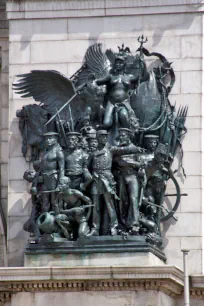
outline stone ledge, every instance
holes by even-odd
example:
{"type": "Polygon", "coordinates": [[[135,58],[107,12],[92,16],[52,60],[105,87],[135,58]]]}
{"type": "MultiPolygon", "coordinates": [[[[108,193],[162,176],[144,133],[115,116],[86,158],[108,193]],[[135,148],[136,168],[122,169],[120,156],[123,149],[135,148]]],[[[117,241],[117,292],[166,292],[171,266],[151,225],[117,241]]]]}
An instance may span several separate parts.
{"type": "MultiPolygon", "coordinates": [[[[20,292],[68,292],[91,291],[138,291],[155,290],[160,291],[172,297],[181,298],[183,295],[183,272],[175,266],[165,265],[167,266],[156,267],[152,266],[134,267],[78,267],[74,268],[58,267],[52,267],[28,268],[24,267],[8,268],[0,268],[0,302],[5,302],[10,300],[13,294],[20,292]]],[[[204,292],[203,288],[204,284],[204,276],[198,275],[194,275],[190,277],[191,285],[190,291],[192,298],[203,299],[204,292]]]]}
{"type": "Polygon", "coordinates": [[[180,296],[183,291],[183,272],[175,266],[169,266],[155,267],[151,266],[135,267],[116,267],[84,267],[68,268],[64,267],[40,268],[0,268],[0,289],[2,300],[3,297],[8,298],[12,294],[23,291],[28,292],[37,292],[56,291],[60,292],[79,291],[111,291],[134,290],[158,290],[172,297],[180,296]]]}
{"type": "Polygon", "coordinates": [[[11,0],[7,2],[7,19],[21,19],[44,18],[50,18],[87,17],[97,17],[124,15],[138,15],[179,13],[203,12],[204,8],[204,4],[202,0],[166,0],[161,2],[160,0],[116,0],[84,0],[76,1],[70,0],[66,1],[56,0],[58,1],[40,0],[26,0],[22,1],[16,0],[11,0]]]}

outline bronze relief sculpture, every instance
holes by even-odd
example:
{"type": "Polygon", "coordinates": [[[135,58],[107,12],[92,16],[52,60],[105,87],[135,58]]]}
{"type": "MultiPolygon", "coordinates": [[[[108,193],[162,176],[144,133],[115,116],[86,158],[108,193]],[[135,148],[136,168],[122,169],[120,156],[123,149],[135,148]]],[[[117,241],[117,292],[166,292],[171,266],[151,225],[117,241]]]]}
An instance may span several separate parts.
{"type": "Polygon", "coordinates": [[[31,216],[23,227],[35,237],[35,242],[41,244],[45,241],[76,241],[80,239],[91,239],[102,236],[119,237],[137,237],[157,247],[162,248],[160,223],[173,216],[179,204],[181,195],[179,186],[172,169],[173,160],[177,150],[181,152],[180,164],[182,169],[182,150],[181,139],[186,132],[185,123],[188,107],[181,107],[176,114],[175,106],[171,105],[168,97],[175,82],[175,76],[170,62],[160,53],[150,53],[143,45],[146,41],[143,36],[138,39],[140,46],[135,53],[123,45],[116,53],[109,49],[103,54],[101,44],[94,44],[88,48],[82,67],[69,79],[56,71],[34,70],[27,74],[18,76],[19,80],[13,86],[14,90],[23,97],[32,97],[41,104],[28,105],[16,113],[19,118],[19,127],[23,138],[22,153],[26,158],[28,145],[32,148],[31,160],[34,170],[27,170],[23,177],[31,184],[31,193],[33,206],[31,216]],[[168,179],[173,180],[176,190],[176,199],[171,211],[164,207],[168,179]],[[157,66],[151,70],[147,69],[145,57],[155,56],[159,60],[157,66]]]}

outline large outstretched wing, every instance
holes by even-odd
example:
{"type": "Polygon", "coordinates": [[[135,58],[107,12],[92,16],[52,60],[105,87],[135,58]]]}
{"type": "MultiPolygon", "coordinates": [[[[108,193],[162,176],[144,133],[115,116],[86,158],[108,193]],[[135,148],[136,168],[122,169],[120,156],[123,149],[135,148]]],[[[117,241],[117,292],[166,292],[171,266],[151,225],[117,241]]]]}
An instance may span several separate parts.
{"type": "Polygon", "coordinates": [[[33,70],[29,73],[16,76],[21,79],[12,85],[15,92],[21,95],[21,97],[25,98],[29,97],[33,97],[35,101],[40,102],[43,106],[43,107],[49,111],[54,111],[61,106],[68,100],[72,97],[75,92],[75,89],[72,81],[62,74],[56,71],[52,70],[33,70]]]}
{"type": "Polygon", "coordinates": [[[111,64],[106,55],[106,54],[103,53],[102,49],[102,45],[99,43],[95,43],[88,48],[85,55],[84,62],[82,69],[80,69],[78,74],[75,74],[74,79],[72,79],[74,82],[76,86],[78,86],[82,84],[87,82],[90,75],[94,74],[96,78],[100,78],[106,75],[109,71],[111,67],[111,64]]]}

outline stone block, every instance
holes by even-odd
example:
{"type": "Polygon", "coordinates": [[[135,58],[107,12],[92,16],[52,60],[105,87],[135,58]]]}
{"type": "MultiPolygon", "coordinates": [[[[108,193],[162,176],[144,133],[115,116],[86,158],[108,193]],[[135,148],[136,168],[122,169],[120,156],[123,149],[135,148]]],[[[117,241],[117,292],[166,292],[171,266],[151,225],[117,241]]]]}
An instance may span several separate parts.
{"type": "MultiPolygon", "coordinates": [[[[193,190],[196,189],[201,189],[201,176],[189,175],[185,178],[184,178],[182,173],[181,172],[177,172],[175,175],[175,177],[177,180],[181,189],[186,191],[187,193],[189,188],[193,190]]],[[[167,184],[167,187],[170,191],[170,189],[174,189],[175,187],[172,181],[173,180],[169,180],[167,184]]],[[[187,165],[183,165],[186,166],[187,168],[187,165]]],[[[174,167],[173,168],[174,170],[174,167]]]]}
{"type": "Polygon", "coordinates": [[[201,173],[201,156],[200,152],[185,152],[183,160],[184,165],[186,165],[186,175],[200,175],[201,173]]]}
{"type": "Polygon", "coordinates": [[[181,237],[171,237],[167,239],[166,237],[163,237],[163,242],[162,247],[163,245],[164,249],[168,248],[169,249],[180,250],[181,248],[181,237]]]}
{"type": "MultiPolygon", "coordinates": [[[[201,129],[190,129],[192,130],[188,130],[187,134],[185,136],[182,145],[183,143],[183,148],[184,152],[190,151],[194,151],[197,152],[201,151],[201,129]]],[[[187,122],[188,124],[188,121],[187,122]]],[[[188,128],[188,125],[187,126],[188,128]]]]}
{"type": "MultiPolygon", "coordinates": [[[[204,306],[204,299],[203,301],[202,297],[199,298],[201,299],[195,298],[190,299],[190,305],[193,306],[204,306]]],[[[180,298],[176,300],[176,305],[174,306],[183,306],[184,304],[184,302],[182,298],[180,298]]]]}
{"type": "Polygon", "coordinates": [[[26,306],[34,306],[34,298],[35,294],[30,292],[19,292],[17,295],[16,293],[14,297],[12,297],[10,306],[22,305],[26,304],[26,306]]]}
{"type": "Polygon", "coordinates": [[[24,262],[24,266],[29,267],[43,267],[47,266],[51,267],[53,266],[57,267],[58,266],[62,267],[64,266],[68,267],[85,266],[96,266],[94,267],[101,266],[163,266],[164,262],[152,253],[138,252],[133,253],[127,252],[122,252],[118,253],[104,253],[82,254],[24,254],[25,261],[24,262]]]}
{"type": "Polygon", "coordinates": [[[8,108],[1,108],[1,128],[3,129],[7,129],[8,127],[9,117],[9,113],[8,108]]]}
{"type": "Polygon", "coordinates": [[[181,71],[195,71],[193,70],[197,71],[202,70],[202,59],[200,58],[183,58],[185,59],[180,59],[180,67],[181,71]]]}
{"type": "Polygon", "coordinates": [[[82,40],[79,41],[75,40],[69,41],[58,41],[36,42],[31,42],[31,62],[34,63],[50,63],[55,62],[59,63],[74,62],[82,62],[85,53],[87,49],[93,42],[94,41],[82,40]]]}
{"type": "MultiPolygon", "coordinates": [[[[171,39],[166,37],[154,37],[150,36],[149,38],[148,36],[148,41],[145,46],[148,50],[154,51],[157,52],[157,50],[168,58],[177,59],[175,58],[180,58],[180,37],[171,37],[171,39]]],[[[130,38],[122,38],[120,39],[104,39],[105,48],[108,49],[112,48],[111,49],[117,52],[116,47],[117,46],[121,46],[123,42],[125,45],[129,46],[131,50],[135,50],[136,41],[134,39],[130,38]]]]}
{"type": "Polygon", "coordinates": [[[95,306],[96,304],[99,306],[107,305],[108,306],[114,306],[117,300],[117,306],[141,306],[145,305],[150,306],[175,306],[174,299],[161,292],[155,290],[137,291],[129,291],[127,288],[127,291],[103,291],[63,292],[38,292],[34,293],[26,292],[20,292],[12,296],[11,306],[20,305],[26,303],[26,306],[41,306],[46,303],[51,306],[58,305],[66,305],[68,300],[70,306],[80,305],[89,306],[95,306]]]}
{"type": "Polygon", "coordinates": [[[201,215],[200,213],[196,213],[190,212],[192,213],[178,213],[174,214],[179,218],[177,222],[171,218],[163,223],[163,232],[162,236],[170,237],[183,237],[190,236],[188,237],[201,236],[202,234],[201,223],[201,215]]]}
{"type": "MultiPolygon", "coordinates": [[[[78,18],[69,18],[68,21],[68,39],[72,40],[79,39],[95,39],[102,38],[106,37],[106,34],[109,35],[109,33],[106,33],[106,29],[104,27],[105,19],[107,18],[94,17],[92,18],[86,18],[82,19],[78,18]]],[[[110,30],[110,28],[108,32],[112,32],[110,30]]]]}
{"type": "Polygon", "coordinates": [[[9,153],[8,146],[8,142],[1,142],[1,162],[4,163],[8,163],[8,158],[9,156],[8,151],[9,153]]]}
{"type": "MultiPolygon", "coordinates": [[[[100,9],[92,9],[82,10],[78,9],[74,10],[56,10],[54,11],[53,9],[49,11],[31,11],[25,12],[25,17],[26,19],[51,18],[65,18],[84,17],[89,17],[104,16],[105,14],[105,9],[102,9],[98,8],[100,9]]],[[[17,14],[13,14],[14,19],[16,15],[17,14]]]]}
{"type": "Polygon", "coordinates": [[[7,11],[10,12],[10,11],[13,12],[11,11],[15,12],[19,12],[21,10],[23,11],[25,7],[25,4],[24,3],[18,4],[20,3],[9,3],[7,7],[7,11]]]}
{"type": "MultiPolygon", "coordinates": [[[[191,250],[188,254],[188,269],[189,275],[194,274],[201,274],[202,268],[202,251],[200,250],[191,250]]],[[[182,254],[181,250],[177,250],[165,249],[165,253],[167,257],[167,264],[173,264],[183,270],[183,252],[182,254]]]]}
{"type": "Polygon", "coordinates": [[[5,48],[2,48],[2,72],[7,73],[9,72],[8,66],[9,62],[9,45],[5,46],[5,48]]]}
{"type": "Polygon", "coordinates": [[[1,132],[1,140],[6,142],[7,140],[8,142],[8,136],[9,130],[7,129],[2,129],[1,132]]]}
{"type": "Polygon", "coordinates": [[[22,136],[19,134],[13,134],[10,136],[9,147],[9,156],[12,157],[21,157],[23,156],[22,151],[22,136]]]}
{"type": "Polygon", "coordinates": [[[198,250],[202,249],[202,237],[181,237],[181,249],[198,250]]]}
{"type": "MultiPolygon", "coordinates": [[[[182,213],[189,212],[201,212],[201,206],[202,202],[201,199],[202,189],[195,189],[197,188],[191,189],[187,189],[185,188],[185,184],[182,185],[184,185],[182,189],[181,187],[181,193],[183,194],[187,194],[187,196],[182,196],[181,199],[180,204],[177,210],[177,212],[184,212],[182,213]]],[[[174,205],[176,198],[177,197],[165,197],[165,200],[166,206],[170,208],[171,207],[174,205]]],[[[167,188],[166,193],[171,194],[175,194],[176,192],[175,187],[170,189],[168,185],[167,188]]]]}
{"type": "Polygon", "coordinates": [[[23,251],[25,246],[25,242],[26,242],[29,236],[29,233],[25,232],[23,229],[23,224],[28,220],[29,216],[22,216],[14,217],[9,216],[8,219],[8,260],[9,266],[14,266],[12,267],[19,266],[23,266],[23,251]]]}
{"type": "MultiPolygon", "coordinates": [[[[58,71],[67,76],[68,74],[67,68],[67,64],[59,63],[54,63],[46,64],[40,63],[42,64],[35,64],[29,65],[31,64],[17,65],[10,65],[9,74],[13,77],[19,74],[29,73],[32,70],[54,70],[58,71]]],[[[24,101],[26,100],[25,98],[24,101]]]]}
{"type": "Polygon", "coordinates": [[[9,46],[9,64],[22,64],[29,63],[30,61],[30,42],[11,42],[9,46]]]}
{"type": "Polygon", "coordinates": [[[11,135],[14,134],[20,134],[19,125],[19,119],[17,118],[13,118],[12,122],[10,122],[10,126],[9,135],[8,134],[9,138],[10,140],[11,135]]]}
{"type": "Polygon", "coordinates": [[[188,116],[186,121],[186,125],[188,129],[188,131],[191,129],[200,129],[202,126],[201,117],[196,116],[194,117],[190,117],[188,116]]]}
{"type": "Polygon", "coordinates": [[[8,85],[1,85],[1,106],[7,108],[8,108],[9,104],[9,98],[8,85]]]}
{"type": "MultiPolygon", "coordinates": [[[[157,37],[167,37],[186,35],[202,35],[202,19],[201,15],[185,14],[169,14],[168,15],[164,14],[156,15],[137,15],[137,23],[135,23],[135,16],[123,16],[123,33],[132,33],[136,32],[136,38],[142,33],[146,36],[153,36],[155,39],[155,46],[157,37]]],[[[104,32],[109,33],[121,33],[121,17],[117,16],[109,17],[107,16],[104,20],[104,32]]],[[[73,20],[73,25],[72,30],[74,27],[77,19],[73,20]]]]}
{"type": "Polygon", "coordinates": [[[9,83],[9,76],[8,72],[2,72],[1,77],[1,81],[3,85],[8,85],[9,83]]]}
{"type": "Polygon", "coordinates": [[[4,187],[8,186],[8,164],[1,164],[1,186],[5,186],[4,187]]]}
{"type": "Polygon", "coordinates": [[[186,193],[189,195],[187,196],[183,196],[181,199],[180,211],[184,213],[187,212],[201,212],[202,204],[202,198],[201,200],[202,193],[202,189],[181,189],[181,193],[186,193]]]}
{"type": "Polygon", "coordinates": [[[83,10],[96,9],[100,8],[104,8],[104,0],[92,1],[89,0],[85,1],[81,0],[77,1],[78,2],[72,0],[72,1],[57,3],[54,1],[37,3],[35,2],[25,3],[25,10],[30,11],[39,11],[43,10],[47,11],[51,10],[79,10],[79,9],[83,10]]]}
{"type": "Polygon", "coordinates": [[[20,181],[20,179],[18,180],[13,180],[9,181],[9,193],[20,193],[29,192],[30,186],[30,184],[26,181],[22,179],[20,181]]]}
{"type": "MultiPolygon", "coordinates": [[[[201,106],[202,101],[201,94],[184,94],[176,95],[170,94],[170,100],[173,105],[176,101],[178,111],[179,106],[184,106],[188,105],[188,117],[197,116],[201,116],[201,106]]],[[[188,125],[188,122],[187,123],[188,125]]]]}
{"type": "Polygon", "coordinates": [[[194,93],[201,93],[202,87],[202,75],[201,71],[183,71],[185,72],[181,72],[181,93],[189,94],[194,93]]]}
{"type": "MultiPolygon", "coordinates": [[[[184,152],[183,161],[183,163],[185,170],[187,176],[197,176],[201,175],[202,171],[201,166],[201,152],[184,152]]],[[[180,166],[180,154],[177,154],[174,159],[172,169],[178,169],[178,175],[182,176],[182,170],[180,166]]],[[[181,179],[185,179],[183,178],[181,177],[181,179]]]]}
{"type": "Polygon", "coordinates": [[[67,38],[67,19],[38,19],[36,20],[13,20],[10,24],[10,31],[9,40],[12,41],[19,41],[24,42],[33,41],[60,40],[66,40],[67,38]]]}
{"type": "Polygon", "coordinates": [[[23,193],[9,193],[8,196],[8,215],[11,216],[22,216],[29,215],[31,212],[32,205],[31,198],[30,193],[29,195],[26,191],[23,193]]]}
{"type": "Polygon", "coordinates": [[[18,179],[22,180],[24,172],[29,169],[29,163],[27,163],[23,157],[11,157],[9,163],[9,180],[18,180],[18,179]]]}
{"type": "Polygon", "coordinates": [[[181,57],[184,58],[201,58],[202,56],[202,36],[200,35],[193,35],[191,36],[185,36],[181,37],[181,57]]]}
{"type": "Polygon", "coordinates": [[[8,197],[8,187],[1,187],[1,199],[7,199],[8,197]]]}

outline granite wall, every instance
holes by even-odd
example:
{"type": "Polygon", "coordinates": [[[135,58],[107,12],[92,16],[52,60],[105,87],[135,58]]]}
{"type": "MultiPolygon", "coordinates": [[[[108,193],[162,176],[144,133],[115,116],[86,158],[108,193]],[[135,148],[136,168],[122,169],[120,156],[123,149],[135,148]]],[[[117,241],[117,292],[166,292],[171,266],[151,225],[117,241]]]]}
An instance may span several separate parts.
{"type": "MultiPolygon", "coordinates": [[[[188,193],[188,197],[183,197],[177,213],[178,223],[172,219],[163,224],[164,245],[168,263],[182,267],[182,248],[188,248],[192,250],[189,254],[190,273],[203,273],[203,235],[202,231],[203,225],[203,185],[202,181],[203,171],[202,117],[203,67],[202,63],[203,55],[203,15],[204,5],[198,0],[167,0],[163,1],[155,0],[126,0],[120,1],[116,0],[42,1],[13,1],[7,2],[7,17],[9,21],[9,131],[8,222],[8,257],[10,266],[16,266],[23,265],[23,250],[28,236],[22,229],[23,223],[28,219],[31,209],[31,204],[28,184],[22,179],[24,171],[32,166],[22,157],[21,146],[22,139],[18,127],[18,120],[15,116],[16,110],[27,104],[34,103],[32,99],[22,99],[17,95],[13,93],[11,88],[17,74],[26,73],[33,69],[55,69],[70,77],[80,66],[87,47],[96,42],[102,42],[104,47],[117,50],[117,46],[123,43],[135,51],[138,47],[137,38],[142,33],[149,38],[146,46],[149,50],[163,53],[173,64],[176,75],[176,83],[170,98],[172,103],[176,101],[177,105],[189,105],[189,111],[187,121],[188,132],[183,142],[184,156],[184,162],[187,178],[183,178],[180,170],[177,175],[183,192],[188,193]]],[[[5,118],[8,110],[4,105],[5,118]]],[[[7,182],[5,173],[2,178],[7,182]]]]}

